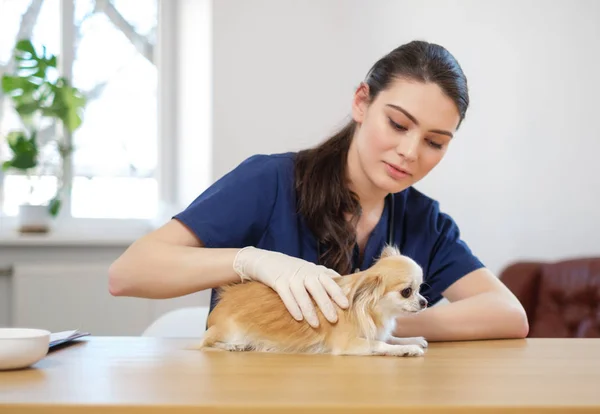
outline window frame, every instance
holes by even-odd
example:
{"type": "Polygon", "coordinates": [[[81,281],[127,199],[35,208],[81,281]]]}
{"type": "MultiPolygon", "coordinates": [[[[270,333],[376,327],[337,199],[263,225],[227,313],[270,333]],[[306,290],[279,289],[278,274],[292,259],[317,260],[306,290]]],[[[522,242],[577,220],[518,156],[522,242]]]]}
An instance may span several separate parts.
{"type": "MultiPolygon", "coordinates": [[[[177,40],[176,3],[171,0],[157,0],[157,32],[155,49],[158,80],[157,91],[157,125],[158,159],[154,177],[158,183],[157,216],[153,219],[80,218],[71,216],[71,194],[67,191],[59,216],[53,219],[52,232],[79,238],[83,240],[109,234],[117,238],[130,237],[134,239],[165,222],[173,212],[171,207],[177,204],[176,167],[177,146],[174,138],[177,130],[176,117],[177,88],[173,87],[172,82],[177,72],[176,62],[177,50],[177,40]]],[[[74,57],[71,46],[75,35],[74,14],[75,0],[60,0],[60,36],[59,69],[62,75],[71,80],[74,57]]],[[[0,208],[0,238],[16,232],[18,217],[5,215],[0,208]]],[[[73,183],[73,162],[69,156],[63,165],[65,182],[73,183]]],[[[0,173],[0,207],[3,203],[5,174],[0,173]]],[[[65,134],[68,144],[72,144],[72,138],[65,129],[65,134]]]]}

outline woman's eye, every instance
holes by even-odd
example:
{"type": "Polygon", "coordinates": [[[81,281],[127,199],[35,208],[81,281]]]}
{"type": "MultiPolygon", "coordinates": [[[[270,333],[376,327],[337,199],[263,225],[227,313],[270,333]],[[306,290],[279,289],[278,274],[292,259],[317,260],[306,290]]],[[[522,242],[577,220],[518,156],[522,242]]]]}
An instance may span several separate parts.
{"type": "Polygon", "coordinates": [[[435,149],[442,149],[443,145],[435,142],[431,140],[427,140],[428,145],[435,149]]]}
{"type": "Polygon", "coordinates": [[[401,291],[401,293],[402,297],[407,298],[411,296],[412,292],[412,288],[407,288],[401,291]]]}
{"type": "Polygon", "coordinates": [[[399,131],[407,131],[407,128],[395,122],[390,118],[388,118],[391,126],[395,129],[399,131]]]}

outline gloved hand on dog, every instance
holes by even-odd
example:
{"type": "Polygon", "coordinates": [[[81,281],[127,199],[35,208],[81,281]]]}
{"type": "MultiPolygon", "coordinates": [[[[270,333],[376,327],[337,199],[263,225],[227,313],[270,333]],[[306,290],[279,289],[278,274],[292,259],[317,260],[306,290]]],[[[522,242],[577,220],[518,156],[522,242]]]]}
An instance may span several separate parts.
{"type": "Polygon", "coordinates": [[[347,308],[349,305],[346,297],[339,286],[332,278],[340,275],[332,269],[281,253],[257,248],[250,246],[242,249],[236,254],[233,265],[234,270],[240,277],[242,281],[251,280],[258,281],[270,287],[278,293],[291,315],[299,321],[304,318],[312,327],[318,327],[319,324],[315,309],[310,298],[309,292],[326,318],[332,323],[337,322],[337,314],[332,303],[331,298],[342,308],[347,308]]]}

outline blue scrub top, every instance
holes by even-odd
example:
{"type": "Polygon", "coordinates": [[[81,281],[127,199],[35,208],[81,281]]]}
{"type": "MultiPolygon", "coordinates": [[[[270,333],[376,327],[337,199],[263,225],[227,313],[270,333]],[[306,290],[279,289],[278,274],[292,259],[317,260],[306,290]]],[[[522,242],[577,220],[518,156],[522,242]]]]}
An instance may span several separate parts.
{"type": "MultiPolygon", "coordinates": [[[[260,248],[275,251],[317,263],[317,242],[302,216],[296,212],[296,196],[294,186],[294,165],[295,153],[289,153],[251,156],[217,181],[199,196],[183,211],[173,217],[188,227],[208,248],[240,248],[251,245],[260,248]]],[[[394,241],[401,253],[412,258],[423,268],[425,280],[420,293],[429,300],[429,307],[441,300],[443,291],[466,274],[484,266],[460,237],[459,228],[450,216],[440,211],[438,202],[426,196],[414,188],[410,187],[405,190],[395,194],[394,241]]],[[[387,202],[385,210],[369,238],[365,249],[363,262],[357,264],[358,256],[354,256],[353,268],[364,270],[371,266],[380,254],[387,240],[388,214],[387,202]]],[[[213,290],[210,311],[215,306],[217,298],[213,290]]]]}

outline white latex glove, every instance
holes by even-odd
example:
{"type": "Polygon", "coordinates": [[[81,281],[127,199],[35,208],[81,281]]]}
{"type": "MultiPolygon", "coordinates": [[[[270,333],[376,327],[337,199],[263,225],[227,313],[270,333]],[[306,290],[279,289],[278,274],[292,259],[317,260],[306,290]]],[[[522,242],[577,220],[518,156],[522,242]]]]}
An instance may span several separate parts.
{"type": "Polygon", "coordinates": [[[334,324],[337,320],[337,313],[331,300],[332,299],[341,307],[346,309],[349,305],[348,300],[339,286],[332,278],[340,275],[332,269],[281,253],[257,248],[251,246],[241,249],[236,255],[233,265],[234,270],[240,277],[242,281],[249,280],[258,281],[270,287],[278,293],[290,313],[296,320],[300,321],[304,318],[312,327],[318,327],[319,324],[315,309],[309,295],[310,294],[327,320],[334,324]]]}

